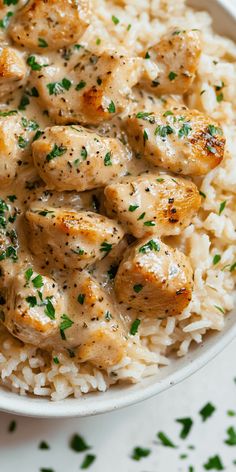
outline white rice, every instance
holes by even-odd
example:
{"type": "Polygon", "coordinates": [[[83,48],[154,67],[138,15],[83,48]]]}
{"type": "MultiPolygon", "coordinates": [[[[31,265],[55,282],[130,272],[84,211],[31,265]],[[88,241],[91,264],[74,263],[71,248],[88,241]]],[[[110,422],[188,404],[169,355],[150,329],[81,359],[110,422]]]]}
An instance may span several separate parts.
{"type": "MultiPolygon", "coordinates": [[[[78,365],[66,355],[54,352],[52,357],[29,345],[24,344],[10,336],[3,327],[0,332],[0,373],[3,384],[22,395],[30,392],[39,396],[50,396],[52,400],[61,400],[71,395],[78,398],[83,394],[96,390],[103,392],[111,385],[119,381],[139,382],[144,377],[156,374],[160,366],[169,364],[169,354],[180,356],[185,355],[193,343],[199,344],[208,330],[223,330],[226,313],[234,306],[233,294],[236,280],[236,270],[230,272],[230,268],[236,261],[236,133],[234,124],[236,107],[236,45],[230,40],[217,36],[212,30],[210,16],[205,12],[195,12],[186,6],[184,0],[93,0],[92,4],[96,17],[82,40],[85,45],[89,42],[95,50],[109,47],[126,52],[130,55],[139,53],[157,41],[159,37],[171,26],[200,29],[203,33],[203,51],[197,77],[188,104],[190,108],[196,108],[209,114],[221,123],[227,138],[227,153],[223,164],[197,183],[206,196],[203,200],[201,211],[190,226],[181,235],[177,244],[190,258],[194,270],[195,282],[193,298],[190,306],[179,316],[162,321],[150,319],[144,320],[140,326],[139,334],[129,341],[128,352],[120,364],[103,373],[90,365],[78,365]],[[216,99],[215,86],[224,83],[224,100],[218,104],[216,99]],[[221,254],[221,260],[217,265],[213,266],[213,257],[217,254],[221,254]],[[115,26],[111,19],[114,14],[121,22],[115,26]],[[219,216],[219,209],[223,201],[227,202],[224,210],[219,216]],[[58,356],[59,364],[53,362],[53,356],[58,356]],[[97,37],[101,39],[101,45],[96,45],[97,37]]],[[[148,64],[150,75],[153,65],[148,64]]]]}

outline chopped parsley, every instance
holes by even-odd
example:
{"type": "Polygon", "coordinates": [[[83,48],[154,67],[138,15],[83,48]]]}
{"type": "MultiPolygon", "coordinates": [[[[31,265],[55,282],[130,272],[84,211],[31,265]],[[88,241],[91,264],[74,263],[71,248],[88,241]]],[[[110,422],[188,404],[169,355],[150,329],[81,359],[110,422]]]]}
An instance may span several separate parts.
{"type": "Polygon", "coordinates": [[[46,297],[44,304],[46,304],[44,312],[46,316],[48,316],[51,320],[55,320],[55,309],[49,297],[46,297]]]}
{"type": "Polygon", "coordinates": [[[90,467],[95,460],[96,458],[96,456],[91,454],[87,454],[89,455],[86,455],[80,467],[82,469],[86,469],[90,467]]]}
{"type": "Polygon", "coordinates": [[[212,416],[216,409],[212,403],[208,402],[199,412],[202,418],[202,421],[205,422],[208,418],[212,416]]]}
{"type": "Polygon", "coordinates": [[[6,117],[14,115],[18,113],[18,111],[16,110],[12,110],[8,111],[0,111],[0,117],[6,117]]]}
{"type": "Polygon", "coordinates": [[[83,160],[86,160],[88,155],[88,154],[87,150],[85,146],[83,146],[81,150],[80,154],[83,160]]]}
{"type": "Polygon", "coordinates": [[[112,244],[106,243],[108,242],[104,242],[101,244],[100,251],[102,252],[106,252],[104,253],[109,254],[112,249],[112,244]]]}
{"type": "Polygon", "coordinates": [[[118,266],[116,265],[111,265],[107,273],[109,277],[110,280],[113,280],[114,279],[116,275],[118,270],[118,266]]]}
{"type": "Polygon", "coordinates": [[[20,101],[18,108],[20,111],[24,111],[26,108],[28,104],[29,106],[30,101],[28,97],[26,96],[28,95],[23,94],[23,95],[20,101]]]}
{"type": "Polygon", "coordinates": [[[91,447],[87,445],[87,444],[83,437],[77,434],[74,434],[71,439],[69,445],[72,450],[78,453],[80,453],[89,450],[91,447]]]}
{"type": "Polygon", "coordinates": [[[179,138],[185,137],[189,136],[188,135],[192,130],[191,126],[189,124],[185,123],[184,123],[181,129],[179,130],[178,135],[179,138]]]}
{"type": "Polygon", "coordinates": [[[230,427],[227,429],[227,433],[228,437],[224,442],[229,446],[236,446],[236,429],[235,431],[234,427],[230,427]]]}
{"type": "Polygon", "coordinates": [[[155,180],[159,183],[163,183],[164,181],[164,179],[162,178],[158,178],[155,180]]]}
{"type": "Polygon", "coordinates": [[[83,305],[85,300],[85,294],[79,294],[77,299],[80,304],[83,305]]]}
{"type": "Polygon", "coordinates": [[[141,320],[137,319],[132,323],[130,330],[130,334],[133,336],[137,334],[139,326],[141,322],[141,320]]]}
{"type": "Polygon", "coordinates": [[[213,259],[213,265],[217,265],[220,261],[221,260],[221,256],[218,254],[216,254],[213,259]]]}
{"type": "Polygon", "coordinates": [[[42,38],[38,38],[38,46],[42,48],[44,48],[48,47],[48,44],[46,40],[42,38]]]}
{"type": "Polygon", "coordinates": [[[218,103],[221,103],[224,99],[224,95],[221,91],[219,94],[217,94],[216,98],[218,103]]]}
{"type": "Polygon", "coordinates": [[[50,448],[47,442],[43,441],[41,441],[38,447],[39,449],[44,450],[49,450],[50,448]]]}
{"type": "Polygon", "coordinates": [[[153,113],[147,112],[139,112],[136,114],[136,118],[146,120],[144,121],[148,121],[152,123],[155,122],[155,118],[153,116],[152,117],[153,113]]]}
{"type": "Polygon", "coordinates": [[[113,318],[111,313],[108,311],[106,311],[105,316],[106,321],[109,321],[113,318]]]}
{"type": "Polygon", "coordinates": [[[207,463],[203,465],[206,471],[207,470],[224,470],[224,467],[222,463],[221,458],[217,455],[214,456],[209,458],[208,462],[207,463]]]}
{"type": "Polygon", "coordinates": [[[10,19],[13,15],[13,12],[8,12],[0,21],[0,28],[5,29],[8,27],[10,20],[10,19]]]}
{"type": "Polygon", "coordinates": [[[49,162],[53,159],[61,156],[67,151],[67,147],[61,146],[63,145],[59,146],[56,144],[55,143],[52,150],[46,157],[46,161],[49,162]]]}
{"type": "Polygon", "coordinates": [[[225,208],[227,203],[227,201],[222,201],[224,202],[221,202],[219,209],[219,215],[221,215],[225,208]]]}
{"type": "Polygon", "coordinates": [[[143,135],[144,145],[146,142],[146,140],[147,142],[149,138],[147,130],[144,130],[143,135]]]}
{"type": "Polygon", "coordinates": [[[155,225],[157,224],[153,221],[146,221],[145,223],[144,221],[144,226],[151,227],[157,226],[155,225]]]}
{"type": "Polygon", "coordinates": [[[26,148],[28,144],[28,140],[25,139],[21,136],[19,136],[18,139],[18,145],[21,149],[25,149],[26,148]]]}
{"type": "Polygon", "coordinates": [[[157,136],[158,135],[163,138],[166,138],[168,134],[169,135],[174,133],[174,129],[170,126],[168,125],[164,126],[158,125],[156,129],[155,130],[154,134],[157,136]]]}
{"type": "Polygon", "coordinates": [[[34,296],[28,296],[26,299],[27,303],[29,304],[30,308],[35,308],[33,307],[37,306],[37,298],[34,296]]]}
{"type": "Polygon", "coordinates": [[[147,457],[151,454],[151,450],[146,448],[139,447],[135,447],[137,448],[134,448],[131,458],[136,461],[140,461],[143,458],[147,457]]]}
{"type": "Polygon", "coordinates": [[[104,165],[106,166],[110,166],[112,165],[111,156],[111,152],[110,152],[106,153],[106,154],[104,158],[104,165]]]}
{"type": "Polygon", "coordinates": [[[34,55],[30,55],[27,59],[27,64],[30,66],[33,71],[40,71],[44,66],[39,64],[36,60],[36,57],[34,55]]]}
{"type": "Polygon", "coordinates": [[[129,208],[129,212],[134,212],[138,207],[139,209],[139,205],[130,205],[129,208]]]}
{"type": "Polygon", "coordinates": [[[165,117],[167,117],[173,115],[173,112],[171,110],[167,110],[163,115],[165,117]]]}
{"type": "Polygon", "coordinates": [[[139,221],[143,219],[144,218],[146,213],[144,211],[138,218],[137,220],[139,221]]]}
{"type": "MultiPolygon", "coordinates": [[[[32,278],[32,283],[35,288],[41,288],[43,285],[43,279],[41,275],[37,275],[33,280],[32,278]]],[[[27,272],[31,270],[29,268],[27,272]]]]}
{"type": "Polygon", "coordinates": [[[112,15],[112,20],[115,25],[119,24],[120,21],[116,16],[112,15]]]}
{"type": "Polygon", "coordinates": [[[179,75],[175,73],[176,72],[171,71],[168,76],[169,80],[171,81],[175,80],[175,78],[179,75]]]}
{"type": "Polygon", "coordinates": [[[172,441],[167,437],[165,433],[161,432],[160,431],[157,435],[158,439],[160,440],[162,445],[166,447],[175,448],[176,448],[176,447],[172,441]]]}
{"type": "Polygon", "coordinates": [[[22,117],[21,122],[22,125],[26,130],[33,131],[37,130],[39,127],[38,123],[37,122],[33,120],[29,120],[24,117],[22,117]]]}
{"type": "Polygon", "coordinates": [[[47,87],[49,91],[49,95],[58,95],[64,92],[64,90],[69,90],[72,84],[71,81],[65,78],[63,78],[61,82],[56,82],[47,84],[47,87]]]}
{"type": "Polygon", "coordinates": [[[135,293],[140,293],[142,291],[143,287],[143,285],[141,284],[137,284],[133,286],[133,291],[134,289],[135,293]]]}
{"type": "Polygon", "coordinates": [[[59,360],[57,356],[53,358],[53,362],[57,365],[59,364],[59,360]]]}
{"type": "Polygon", "coordinates": [[[66,340],[65,331],[66,330],[70,328],[74,323],[66,314],[63,314],[61,317],[60,330],[61,338],[64,340],[66,340]]]}
{"type": "Polygon", "coordinates": [[[221,128],[217,127],[214,125],[209,125],[208,127],[208,131],[211,136],[214,136],[219,134],[220,135],[224,134],[223,133],[221,128]]]}
{"type": "Polygon", "coordinates": [[[201,196],[205,199],[206,198],[206,194],[200,190],[199,191],[200,196],[201,196]]]}
{"type": "Polygon", "coordinates": [[[159,243],[156,242],[152,239],[147,243],[139,248],[139,253],[146,253],[150,251],[154,251],[158,252],[160,251],[160,247],[159,243]]]}
{"type": "Polygon", "coordinates": [[[222,307],[215,305],[214,306],[217,310],[223,314],[225,314],[225,311],[222,307]]]}
{"type": "Polygon", "coordinates": [[[108,112],[111,113],[111,114],[116,112],[116,107],[113,101],[111,101],[108,107],[108,112]]]}
{"type": "Polygon", "coordinates": [[[15,420],[12,420],[9,424],[8,428],[8,432],[11,433],[15,432],[16,428],[17,428],[17,424],[15,420]]]}
{"type": "Polygon", "coordinates": [[[25,274],[25,278],[27,282],[29,282],[33,274],[33,272],[32,268],[30,268],[26,270],[25,274]]]}
{"type": "Polygon", "coordinates": [[[149,52],[147,51],[145,55],[145,59],[150,59],[150,57],[151,57],[149,52]]]}
{"type": "Polygon", "coordinates": [[[182,439],[186,439],[190,432],[192,428],[193,424],[193,420],[190,418],[189,417],[185,418],[177,419],[176,422],[180,423],[182,425],[182,429],[180,433],[180,438],[182,439]]]}
{"type": "Polygon", "coordinates": [[[76,85],[75,89],[76,91],[80,91],[82,89],[86,86],[86,82],[83,80],[82,80],[76,85]]]}

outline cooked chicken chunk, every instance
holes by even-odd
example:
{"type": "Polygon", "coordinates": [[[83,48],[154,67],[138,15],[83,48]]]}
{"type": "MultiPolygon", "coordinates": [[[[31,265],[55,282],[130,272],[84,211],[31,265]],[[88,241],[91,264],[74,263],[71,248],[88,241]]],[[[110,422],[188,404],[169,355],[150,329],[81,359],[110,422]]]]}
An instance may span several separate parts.
{"type": "Polygon", "coordinates": [[[43,210],[33,206],[26,213],[25,217],[28,224],[29,238],[29,245],[34,255],[44,261],[60,268],[81,269],[91,264],[107,255],[110,251],[122,238],[124,233],[121,227],[115,222],[101,215],[90,212],[82,212],[70,211],[48,207],[43,210]]]}
{"type": "Polygon", "coordinates": [[[167,110],[164,114],[141,112],[133,116],[129,116],[124,125],[127,131],[131,145],[138,156],[142,156],[156,166],[159,166],[177,173],[188,175],[204,175],[221,163],[224,156],[225,140],[222,130],[216,122],[208,116],[195,110],[189,110],[184,107],[167,110]]]}
{"type": "Polygon", "coordinates": [[[119,140],[111,138],[105,138],[100,136],[96,133],[79,126],[57,126],[46,129],[40,139],[34,142],[32,146],[34,161],[37,170],[40,176],[50,188],[61,191],[70,190],[82,191],[104,186],[113,179],[125,174],[126,170],[127,153],[125,148],[119,140]]]}
{"type": "Polygon", "coordinates": [[[49,350],[54,349],[58,351],[73,350],[79,362],[89,361],[100,368],[108,368],[119,362],[125,354],[125,339],[122,324],[111,301],[98,283],[86,274],[75,276],[66,281],[67,287],[67,297],[53,280],[35,273],[30,266],[27,270],[21,271],[13,278],[7,288],[7,303],[1,307],[4,314],[4,324],[13,335],[22,341],[49,350]]]}
{"type": "Polygon", "coordinates": [[[79,40],[85,31],[89,23],[90,13],[88,0],[29,0],[18,12],[15,16],[9,27],[9,33],[12,39],[19,45],[23,47],[38,51],[42,51],[42,47],[48,50],[56,50],[74,43],[79,40]]]}
{"type": "Polygon", "coordinates": [[[58,336],[58,326],[60,318],[64,312],[64,303],[63,298],[58,291],[58,287],[55,281],[49,278],[35,273],[30,267],[24,271],[21,271],[12,278],[7,288],[7,303],[2,307],[4,312],[5,319],[4,324],[11,333],[22,341],[41,347],[47,347],[51,342],[51,345],[55,344],[58,336]]]}
{"type": "Polygon", "coordinates": [[[22,57],[19,52],[12,48],[8,47],[0,48],[0,97],[1,99],[9,94],[18,88],[23,84],[26,77],[27,72],[27,68],[25,63],[22,57]]]}
{"type": "Polygon", "coordinates": [[[161,318],[181,314],[191,301],[193,281],[193,273],[188,258],[176,249],[169,247],[156,238],[147,237],[128,249],[119,267],[115,280],[115,290],[118,301],[130,308],[135,309],[135,314],[161,318]]]}
{"type": "Polygon", "coordinates": [[[81,345],[76,351],[76,357],[80,362],[89,361],[101,368],[108,368],[118,363],[125,354],[125,338],[121,320],[117,313],[114,305],[97,282],[90,276],[85,274],[78,276],[71,285],[69,303],[70,310],[76,314],[73,318],[74,322],[73,326],[66,333],[66,338],[71,347],[81,345]]]}
{"type": "Polygon", "coordinates": [[[141,84],[145,86],[154,93],[161,94],[183,94],[187,92],[193,83],[199,62],[201,51],[201,44],[199,32],[195,30],[187,30],[181,31],[176,29],[169,32],[161,38],[160,42],[152,47],[146,52],[146,56],[157,66],[157,76],[152,79],[145,73],[141,84]]]}
{"type": "Polygon", "coordinates": [[[77,49],[74,53],[70,62],[66,63],[66,67],[54,65],[45,68],[39,72],[34,72],[32,77],[35,85],[39,93],[38,101],[41,106],[46,107],[51,118],[58,124],[69,124],[73,123],[90,124],[97,124],[105,120],[109,120],[119,113],[123,111],[127,105],[129,97],[131,93],[131,89],[138,81],[140,66],[140,59],[127,57],[105,52],[99,56],[88,52],[79,52],[77,49]]]}
{"type": "Polygon", "coordinates": [[[185,179],[179,178],[173,179],[170,175],[150,174],[145,174],[136,178],[130,177],[126,178],[119,182],[108,185],[105,189],[105,206],[109,216],[118,220],[123,225],[127,232],[132,234],[138,238],[144,237],[146,234],[169,235],[177,234],[189,224],[201,205],[201,198],[198,190],[195,184],[185,179]]]}
{"type": "Polygon", "coordinates": [[[36,129],[37,125],[35,122],[26,119],[14,110],[13,111],[5,110],[0,110],[0,187],[9,185],[16,176],[18,170],[22,164],[24,157],[28,152],[29,139],[34,133],[32,128],[36,129]],[[29,129],[28,123],[31,123],[31,129],[29,129]]]}

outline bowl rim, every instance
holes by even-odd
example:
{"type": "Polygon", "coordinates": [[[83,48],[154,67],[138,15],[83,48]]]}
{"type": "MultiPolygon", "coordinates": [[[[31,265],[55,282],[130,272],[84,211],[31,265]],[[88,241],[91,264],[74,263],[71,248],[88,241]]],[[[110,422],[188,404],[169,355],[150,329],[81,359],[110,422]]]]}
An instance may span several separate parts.
{"type": "MultiPolygon", "coordinates": [[[[197,357],[193,359],[187,359],[185,365],[150,385],[144,386],[140,383],[140,388],[135,391],[127,389],[123,387],[118,394],[110,398],[106,398],[106,392],[87,395],[78,399],[70,398],[60,401],[54,402],[44,397],[20,396],[19,393],[14,393],[10,391],[5,392],[5,388],[0,386],[0,411],[22,416],[42,418],[62,418],[91,416],[117,410],[126,407],[133,405],[152,397],[162,392],[186,379],[204,366],[224,349],[236,336],[236,319],[234,324],[225,331],[221,332],[217,335],[212,334],[213,339],[216,335],[216,340],[201,353],[201,348],[207,340],[196,347],[197,357]],[[96,400],[99,395],[99,401],[96,400]]],[[[212,3],[220,8],[236,23],[236,8],[229,4],[228,0],[212,0],[212,3]]],[[[196,5],[202,6],[207,10],[207,2],[203,0],[198,0],[196,5]]],[[[187,3],[196,4],[196,0],[187,0],[187,3]]],[[[211,3],[211,9],[213,8],[211,3]]]]}

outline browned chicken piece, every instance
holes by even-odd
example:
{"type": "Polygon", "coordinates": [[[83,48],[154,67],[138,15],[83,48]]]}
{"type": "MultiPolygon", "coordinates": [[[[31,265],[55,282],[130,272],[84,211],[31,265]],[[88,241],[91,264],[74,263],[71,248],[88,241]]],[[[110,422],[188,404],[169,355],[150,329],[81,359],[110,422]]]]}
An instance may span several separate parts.
{"type": "Polygon", "coordinates": [[[193,272],[188,258],[176,249],[169,247],[156,238],[147,237],[132,246],[125,253],[124,258],[119,267],[115,280],[115,290],[118,301],[129,309],[131,308],[135,310],[136,316],[143,315],[149,317],[163,318],[169,316],[175,316],[181,314],[191,301],[193,282],[193,272]]]}
{"type": "Polygon", "coordinates": [[[128,177],[116,183],[108,185],[105,189],[105,205],[108,215],[113,218],[118,220],[124,227],[127,233],[130,233],[136,237],[141,238],[148,234],[155,234],[165,236],[177,234],[187,226],[188,226],[200,207],[201,203],[201,198],[198,189],[194,183],[182,178],[174,178],[168,175],[154,174],[145,174],[138,177],[128,177]]]}
{"type": "Polygon", "coordinates": [[[27,72],[27,68],[25,63],[22,57],[19,52],[12,48],[8,47],[0,48],[0,98],[7,96],[18,88],[22,86],[25,80],[27,72]]]}
{"type": "Polygon", "coordinates": [[[88,0],[30,0],[17,12],[9,27],[9,33],[11,37],[19,46],[41,52],[44,50],[57,50],[77,42],[81,37],[89,25],[90,13],[88,0]]]}
{"type": "Polygon", "coordinates": [[[157,76],[152,79],[145,73],[141,83],[151,91],[157,94],[183,94],[188,91],[192,84],[198,67],[201,51],[201,43],[199,31],[194,30],[183,30],[173,29],[161,38],[160,42],[148,49],[145,56],[155,63],[159,70],[157,76]]]}
{"type": "Polygon", "coordinates": [[[160,114],[156,113],[140,112],[135,115],[128,117],[124,125],[129,137],[130,143],[137,157],[143,157],[154,165],[181,174],[198,176],[206,174],[220,164],[224,156],[225,142],[223,132],[218,123],[208,116],[195,110],[189,110],[185,107],[177,107],[160,114]]]}
{"type": "Polygon", "coordinates": [[[124,146],[118,139],[102,137],[96,133],[79,126],[56,126],[51,128],[47,128],[39,139],[33,143],[32,148],[35,166],[41,178],[45,181],[49,188],[59,190],[57,191],[74,190],[79,192],[104,186],[113,179],[125,174],[127,169],[126,162],[128,159],[126,150],[124,146]]]}
{"type": "Polygon", "coordinates": [[[111,250],[123,238],[124,233],[121,227],[116,222],[96,213],[85,211],[78,212],[71,210],[71,211],[60,208],[47,207],[42,210],[32,205],[25,215],[27,223],[29,238],[29,245],[34,255],[41,259],[42,264],[47,263],[54,266],[58,266],[62,269],[82,269],[107,255],[111,250]]]}
{"type": "Polygon", "coordinates": [[[16,176],[18,171],[22,165],[24,158],[28,155],[30,138],[34,135],[36,127],[38,126],[36,122],[28,120],[15,110],[2,109],[0,112],[0,187],[9,185],[16,176]]]}
{"type": "Polygon", "coordinates": [[[79,276],[75,279],[71,285],[69,302],[69,309],[76,314],[73,318],[74,324],[66,333],[67,342],[69,342],[72,347],[80,345],[76,351],[76,358],[81,362],[89,361],[101,368],[108,368],[120,362],[126,351],[126,343],[124,330],[121,319],[118,315],[114,304],[98,283],[90,276],[85,274],[79,276]]]}
{"type": "Polygon", "coordinates": [[[111,301],[99,284],[87,274],[73,275],[66,281],[67,289],[66,294],[58,286],[54,280],[36,273],[29,266],[26,270],[22,270],[8,283],[7,292],[7,303],[1,307],[4,314],[4,324],[13,335],[24,342],[29,343],[41,348],[62,352],[66,350],[73,351],[78,361],[83,362],[88,361],[100,368],[108,368],[118,363],[125,354],[125,338],[122,323],[111,301]]]}
{"type": "Polygon", "coordinates": [[[3,306],[4,318],[4,324],[11,333],[20,340],[43,348],[55,344],[58,337],[59,325],[60,319],[64,312],[64,300],[58,289],[57,283],[52,279],[36,273],[30,267],[22,272],[22,270],[15,274],[10,280],[7,287],[7,303],[3,306]]]}
{"type": "Polygon", "coordinates": [[[131,92],[132,87],[137,84],[140,70],[140,58],[133,58],[122,56],[112,53],[105,52],[98,56],[87,51],[83,52],[75,50],[70,61],[65,65],[58,65],[46,67],[39,72],[32,73],[32,80],[39,93],[38,104],[47,109],[51,118],[58,124],[98,124],[103,121],[112,119],[116,114],[122,112],[127,105],[131,92]]]}

